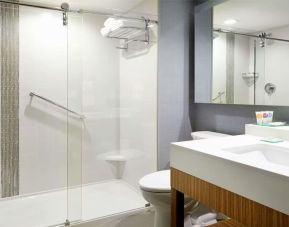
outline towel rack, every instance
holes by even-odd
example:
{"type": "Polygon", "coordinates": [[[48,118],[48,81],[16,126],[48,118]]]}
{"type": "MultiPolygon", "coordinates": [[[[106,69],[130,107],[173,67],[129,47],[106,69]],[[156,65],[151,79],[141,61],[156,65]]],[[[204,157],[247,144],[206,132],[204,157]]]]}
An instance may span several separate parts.
{"type": "Polygon", "coordinates": [[[81,119],[85,119],[85,116],[74,111],[67,108],[66,107],[59,104],[51,100],[39,95],[32,92],[29,93],[30,97],[36,97],[49,103],[60,108],[69,112],[77,116],[81,119]]]}

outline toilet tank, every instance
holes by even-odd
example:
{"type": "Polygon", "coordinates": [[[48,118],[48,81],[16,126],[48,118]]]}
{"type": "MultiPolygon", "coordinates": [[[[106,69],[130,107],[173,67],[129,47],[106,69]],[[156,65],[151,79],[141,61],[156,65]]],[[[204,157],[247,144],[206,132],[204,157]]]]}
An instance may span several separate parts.
{"type": "Polygon", "coordinates": [[[208,131],[199,131],[195,132],[192,132],[191,135],[193,139],[194,140],[207,139],[221,137],[226,137],[231,136],[231,135],[219,133],[208,131]]]}

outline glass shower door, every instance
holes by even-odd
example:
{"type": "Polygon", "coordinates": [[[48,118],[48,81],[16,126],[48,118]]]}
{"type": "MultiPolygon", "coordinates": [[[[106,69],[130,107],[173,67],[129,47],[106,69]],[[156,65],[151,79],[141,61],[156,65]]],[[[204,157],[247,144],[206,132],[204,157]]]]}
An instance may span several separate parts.
{"type": "MultiPolygon", "coordinates": [[[[40,201],[24,208],[31,211],[31,217],[27,216],[23,222],[28,224],[32,220],[40,219],[36,222],[31,222],[29,226],[49,226],[64,223],[67,218],[67,134],[68,127],[67,119],[67,27],[63,26],[61,12],[20,6],[19,13],[19,63],[20,115],[20,194],[31,195],[31,193],[38,193],[30,199],[40,201]],[[29,96],[32,92],[33,96],[29,96]]],[[[23,214],[19,212],[20,217],[23,214]]]]}
{"type": "Polygon", "coordinates": [[[69,160],[68,167],[68,208],[69,220],[79,220],[88,221],[143,208],[147,202],[143,198],[139,190],[138,181],[143,176],[156,170],[157,142],[157,40],[157,27],[152,28],[150,46],[143,42],[129,43],[130,49],[126,50],[116,48],[123,44],[120,40],[108,38],[101,34],[101,30],[109,17],[94,13],[84,13],[76,15],[69,13],[68,28],[68,108],[84,116],[80,119],[69,113],[68,124],[68,142],[69,146],[68,153],[69,160]],[[75,197],[72,188],[78,188],[75,197]],[[82,199],[78,196],[82,190],[82,199]],[[77,161],[82,158],[82,165],[77,161]],[[83,186],[78,186],[81,182],[83,186]]]}
{"type": "Polygon", "coordinates": [[[67,106],[69,110],[67,114],[67,155],[67,217],[68,223],[78,222],[82,220],[82,136],[85,118],[82,108],[82,68],[81,39],[82,17],[80,14],[74,13],[68,13],[67,38],[67,58],[68,56],[67,69],[68,76],[67,81],[67,106]]]}
{"type": "Polygon", "coordinates": [[[81,134],[79,130],[79,117],[66,109],[78,110],[75,105],[73,106],[68,95],[68,87],[70,82],[68,76],[70,69],[75,72],[75,68],[69,68],[70,59],[68,58],[69,48],[68,41],[69,27],[63,25],[63,12],[9,4],[0,4],[0,31],[1,81],[0,85],[1,117],[1,187],[0,210],[0,226],[11,227],[34,227],[64,225],[67,219],[70,222],[78,221],[81,217],[81,144],[81,134]]]}

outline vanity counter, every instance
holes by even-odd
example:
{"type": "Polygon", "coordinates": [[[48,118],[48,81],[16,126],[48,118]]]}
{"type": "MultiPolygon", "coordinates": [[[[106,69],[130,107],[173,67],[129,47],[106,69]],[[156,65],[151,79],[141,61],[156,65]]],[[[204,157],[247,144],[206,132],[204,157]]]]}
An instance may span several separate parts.
{"type": "Polygon", "coordinates": [[[204,140],[190,141],[175,143],[171,144],[171,158],[172,180],[173,198],[177,198],[183,193],[187,194],[194,198],[199,200],[210,207],[222,212],[230,217],[247,226],[254,226],[252,220],[247,220],[247,216],[252,219],[252,213],[255,217],[266,214],[264,217],[273,221],[269,221],[260,219],[257,226],[267,227],[278,227],[289,226],[289,167],[286,160],[276,159],[276,152],[269,158],[264,156],[272,149],[281,155],[289,155],[289,143],[285,142],[274,144],[270,144],[261,141],[262,137],[247,135],[236,136],[204,140]],[[273,218],[265,216],[270,214],[282,221],[282,225],[273,218]],[[233,206],[229,208],[228,204],[233,206]],[[241,221],[246,219],[245,223],[241,221]],[[238,217],[242,217],[240,221],[238,217]]]}

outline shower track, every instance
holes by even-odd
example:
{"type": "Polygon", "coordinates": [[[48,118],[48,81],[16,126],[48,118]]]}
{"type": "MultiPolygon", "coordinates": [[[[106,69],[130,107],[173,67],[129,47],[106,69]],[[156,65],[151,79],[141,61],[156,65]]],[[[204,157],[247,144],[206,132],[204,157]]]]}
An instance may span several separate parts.
{"type": "Polygon", "coordinates": [[[283,39],[271,37],[265,36],[267,37],[262,37],[258,35],[249,34],[237,32],[228,30],[220,29],[213,29],[214,32],[224,33],[227,34],[231,34],[244,36],[256,38],[260,39],[261,38],[269,40],[278,41],[285,42],[289,42],[289,40],[285,39],[283,39]]]}
{"type": "Polygon", "coordinates": [[[12,4],[15,5],[31,7],[43,9],[45,9],[57,11],[65,13],[87,13],[96,14],[104,16],[112,16],[121,18],[125,19],[129,19],[141,21],[146,21],[146,20],[152,23],[158,24],[158,22],[157,20],[153,20],[141,17],[142,18],[134,17],[122,16],[123,12],[115,13],[105,13],[97,11],[92,10],[76,9],[67,8],[55,7],[50,6],[41,4],[37,4],[26,2],[19,2],[8,0],[0,0],[0,3],[12,4]]]}

